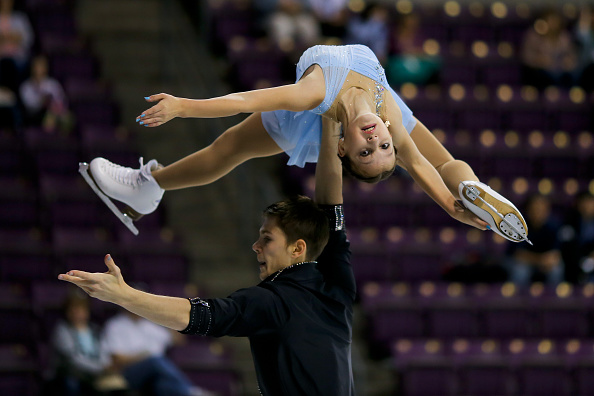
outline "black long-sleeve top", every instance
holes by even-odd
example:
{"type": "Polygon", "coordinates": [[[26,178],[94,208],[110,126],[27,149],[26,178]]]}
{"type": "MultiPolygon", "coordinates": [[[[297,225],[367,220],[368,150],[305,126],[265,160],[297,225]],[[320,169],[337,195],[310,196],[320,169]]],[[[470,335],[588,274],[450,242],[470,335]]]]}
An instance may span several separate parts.
{"type": "MultiPolygon", "coordinates": [[[[227,298],[209,299],[190,299],[192,306],[190,324],[181,333],[215,336],[244,336],[249,338],[261,395],[272,396],[290,395],[327,396],[354,395],[351,359],[352,319],[356,288],[350,260],[350,251],[344,228],[340,218],[331,217],[331,229],[329,241],[317,263],[305,263],[273,274],[256,286],[236,291],[227,298]]],[[[341,207],[334,207],[330,212],[341,213],[341,207]]]]}

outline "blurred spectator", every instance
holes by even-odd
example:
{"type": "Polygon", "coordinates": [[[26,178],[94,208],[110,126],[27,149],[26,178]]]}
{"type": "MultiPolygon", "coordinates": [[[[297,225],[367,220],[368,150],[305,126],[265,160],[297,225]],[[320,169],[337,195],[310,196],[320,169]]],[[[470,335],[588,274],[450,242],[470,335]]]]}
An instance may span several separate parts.
{"type": "Polygon", "coordinates": [[[31,76],[21,85],[20,90],[21,100],[25,109],[25,120],[26,124],[34,126],[42,126],[46,132],[54,132],[58,129],[64,132],[70,131],[72,124],[72,117],[69,111],[66,96],[60,83],[55,79],[48,75],[48,62],[46,57],[42,55],[35,56],[31,63],[31,76]]]}
{"type": "Polygon", "coordinates": [[[397,86],[407,82],[413,83],[419,85],[438,83],[441,64],[440,56],[427,54],[423,46],[426,39],[423,34],[420,25],[420,17],[416,14],[407,14],[401,16],[397,23],[395,28],[392,33],[390,55],[387,68],[387,77],[391,84],[397,86]]]}
{"type": "Polygon", "coordinates": [[[109,362],[108,356],[101,352],[100,343],[100,330],[98,326],[90,322],[90,311],[89,300],[84,293],[73,293],[67,297],[63,308],[64,319],[57,324],[53,332],[51,343],[53,354],[51,369],[52,384],[56,395],[64,396],[87,395],[97,394],[96,381],[103,373],[109,362]]]}
{"type": "Polygon", "coordinates": [[[526,204],[525,215],[529,237],[533,245],[526,242],[509,244],[507,265],[510,280],[520,286],[526,286],[535,280],[541,280],[550,285],[556,285],[564,280],[564,267],[560,251],[559,224],[551,214],[551,203],[547,197],[540,195],[534,195],[529,198],[526,204]]]}
{"type": "Polygon", "coordinates": [[[312,10],[321,24],[321,32],[324,37],[342,39],[346,36],[346,28],[349,17],[347,6],[348,0],[309,0],[312,10]]]}
{"type": "Polygon", "coordinates": [[[389,13],[386,7],[380,4],[368,5],[365,10],[360,14],[351,17],[347,25],[347,32],[345,44],[362,44],[368,46],[376,55],[382,64],[386,63],[388,52],[389,28],[388,29],[389,13]]]}
{"type": "Polygon", "coordinates": [[[307,6],[306,2],[302,0],[277,0],[276,8],[270,15],[266,24],[268,27],[268,34],[278,46],[284,49],[292,49],[296,47],[302,50],[316,44],[320,38],[320,28],[319,23],[311,11],[307,6]]]}
{"type": "Polygon", "coordinates": [[[209,395],[210,393],[193,386],[188,379],[165,355],[166,349],[174,344],[174,334],[180,341],[183,337],[180,333],[174,332],[127,311],[123,311],[106,322],[102,346],[104,351],[110,356],[112,369],[122,374],[126,380],[130,389],[141,391],[147,391],[156,396],[188,396],[209,395]]]}
{"type": "Polygon", "coordinates": [[[577,40],[580,45],[579,67],[581,76],[580,81],[581,86],[588,91],[594,91],[594,13],[586,4],[581,11],[579,20],[576,26],[576,30],[575,35],[577,40]]]}
{"type": "Polygon", "coordinates": [[[576,84],[579,71],[577,52],[570,33],[565,26],[565,22],[560,14],[554,10],[546,10],[524,34],[520,54],[523,71],[522,75],[523,83],[542,89],[552,85],[564,87],[569,87],[576,84]]]}
{"type": "Polygon", "coordinates": [[[5,86],[16,92],[20,83],[23,79],[29,59],[29,52],[33,42],[34,36],[32,28],[26,15],[20,12],[14,10],[14,0],[0,0],[0,85],[5,86]]]}
{"type": "Polygon", "coordinates": [[[576,199],[575,205],[569,212],[561,229],[560,235],[562,242],[562,251],[566,269],[566,280],[576,283],[582,280],[590,281],[594,281],[594,195],[588,192],[582,192],[576,199]]]}

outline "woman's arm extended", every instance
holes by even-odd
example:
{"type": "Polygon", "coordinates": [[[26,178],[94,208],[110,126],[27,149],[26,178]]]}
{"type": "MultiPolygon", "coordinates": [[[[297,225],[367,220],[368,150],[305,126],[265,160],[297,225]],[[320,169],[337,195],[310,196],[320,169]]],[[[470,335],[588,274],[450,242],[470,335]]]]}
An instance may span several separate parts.
{"type": "Polygon", "coordinates": [[[468,210],[458,203],[445,184],[443,180],[433,165],[423,156],[402,124],[402,118],[400,110],[392,97],[388,95],[386,99],[388,106],[387,115],[390,125],[388,128],[393,139],[394,148],[397,150],[397,161],[411,176],[414,180],[423,190],[431,198],[451,216],[461,222],[485,230],[485,224],[481,221],[468,210]]]}
{"type": "Polygon", "coordinates": [[[325,96],[325,87],[323,74],[320,68],[316,68],[295,84],[230,94],[224,96],[208,99],[194,99],[180,98],[164,93],[158,94],[145,98],[148,102],[157,102],[154,106],[146,110],[136,119],[141,125],[151,127],[162,125],[175,117],[188,118],[213,118],[230,116],[238,114],[279,110],[300,111],[311,110],[320,104],[325,96]]]}

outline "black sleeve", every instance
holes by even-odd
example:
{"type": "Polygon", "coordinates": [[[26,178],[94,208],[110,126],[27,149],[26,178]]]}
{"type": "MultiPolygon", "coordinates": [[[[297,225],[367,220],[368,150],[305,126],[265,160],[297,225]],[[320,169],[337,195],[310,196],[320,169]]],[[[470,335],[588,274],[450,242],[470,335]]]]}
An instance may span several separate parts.
{"type": "Polygon", "coordinates": [[[356,290],[356,286],[353,272],[350,260],[351,258],[350,244],[347,239],[344,221],[343,209],[342,205],[320,205],[320,208],[324,210],[328,216],[330,227],[330,235],[329,240],[318,260],[318,268],[328,283],[332,283],[341,287],[351,294],[354,300],[356,290]]]}
{"type": "Polygon", "coordinates": [[[277,329],[285,323],[288,315],[286,308],[279,297],[272,290],[258,286],[239,290],[226,298],[208,299],[189,299],[191,304],[190,322],[186,329],[182,330],[181,334],[194,334],[218,337],[223,336],[247,336],[254,335],[261,331],[277,329]]]}

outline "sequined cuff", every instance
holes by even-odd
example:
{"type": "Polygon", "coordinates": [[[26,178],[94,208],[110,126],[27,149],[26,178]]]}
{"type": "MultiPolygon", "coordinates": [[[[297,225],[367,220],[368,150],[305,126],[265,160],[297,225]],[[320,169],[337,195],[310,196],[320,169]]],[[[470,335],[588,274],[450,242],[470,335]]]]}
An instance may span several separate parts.
{"type": "Polygon", "coordinates": [[[191,304],[190,319],[188,326],[183,330],[179,332],[183,334],[204,335],[208,335],[211,326],[212,318],[212,313],[208,302],[197,297],[195,298],[188,298],[191,304]]]}
{"type": "Polygon", "coordinates": [[[320,207],[326,214],[329,220],[331,230],[336,231],[345,230],[345,222],[344,218],[343,205],[320,205],[320,207]]]}

